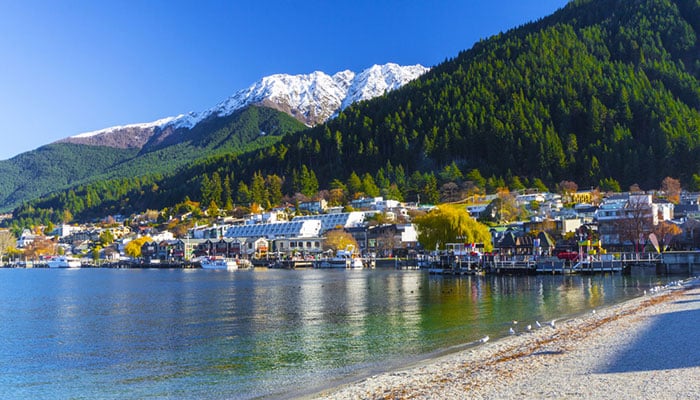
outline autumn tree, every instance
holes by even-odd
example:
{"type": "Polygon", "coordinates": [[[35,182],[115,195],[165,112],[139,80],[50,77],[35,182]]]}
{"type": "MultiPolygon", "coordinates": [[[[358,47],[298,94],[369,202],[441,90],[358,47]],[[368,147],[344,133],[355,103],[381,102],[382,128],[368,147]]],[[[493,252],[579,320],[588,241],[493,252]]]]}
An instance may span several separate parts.
{"type": "Polygon", "coordinates": [[[29,259],[36,259],[43,256],[54,255],[56,252],[56,245],[54,241],[44,236],[37,236],[33,242],[28,244],[25,248],[25,256],[29,259]]]}
{"type": "Polygon", "coordinates": [[[572,196],[578,191],[578,185],[574,182],[565,180],[560,182],[557,186],[559,192],[563,197],[565,202],[571,202],[573,197],[572,196]]]}
{"type": "Polygon", "coordinates": [[[348,245],[352,245],[355,249],[359,249],[357,242],[353,236],[349,233],[341,229],[335,229],[327,232],[325,238],[323,246],[324,250],[330,250],[335,251],[345,249],[348,245]]]}
{"type": "Polygon", "coordinates": [[[487,207],[483,215],[482,219],[486,221],[493,221],[499,223],[506,223],[519,220],[523,213],[523,209],[519,206],[515,197],[507,188],[500,188],[497,194],[497,198],[492,201],[487,207]]]}
{"type": "Polygon", "coordinates": [[[152,238],[148,237],[149,236],[140,237],[135,239],[131,241],[126,244],[124,250],[127,255],[133,258],[137,258],[141,257],[141,249],[144,244],[152,241],[152,238]]]}
{"type": "Polygon", "coordinates": [[[15,248],[17,242],[16,238],[12,232],[8,230],[2,230],[0,233],[0,264],[2,264],[2,260],[6,253],[10,252],[11,250],[15,248]]]}
{"type": "Polygon", "coordinates": [[[666,199],[674,204],[678,204],[680,201],[681,188],[680,181],[668,176],[663,179],[660,190],[665,193],[666,199]]]}
{"type": "Polygon", "coordinates": [[[446,243],[462,242],[467,243],[483,243],[486,251],[492,250],[491,236],[488,227],[478,222],[472,218],[463,206],[457,206],[441,205],[430,212],[421,216],[417,216],[414,220],[418,231],[418,239],[422,246],[427,249],[444,248],[446,243]]]}

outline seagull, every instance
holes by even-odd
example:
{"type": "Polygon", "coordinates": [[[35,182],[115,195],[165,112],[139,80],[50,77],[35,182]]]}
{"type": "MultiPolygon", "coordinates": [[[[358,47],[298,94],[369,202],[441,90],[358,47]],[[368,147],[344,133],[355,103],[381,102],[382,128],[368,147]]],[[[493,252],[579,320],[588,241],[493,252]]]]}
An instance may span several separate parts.
{"type": "Polygon", "coordinates": [[[518,321],[517,320],[513,320],[512,323],[513,325],[517,325],[518,323],[518,321]]]}
{"type": "Polygon", "coordinates": [[[481,339],[480,338],[480,343],[485,343],[489,340],[489,336],[488,335],[486,336],[481,339]]]}
{"type": "Polygon", "coordinates": [[[535,323],[535,324],[537,328],[541,328],[542,326],[540,322],[536,320],[535,323]]]}
{"type": "Polygon", "coordinates": [[[556,328],[555,325],[555,320],[554,319],[552,320],[547,324],[552,328],[554,329],[556,328]]]}
{"type": "Polygon", "coordinates": [[[532,330],[531,324],[530,326],[529,323],[526,327],[526,329],[528,332],[532,330]]]}
{"type": "Polygon", "coordinates": [[[596,314],[596,310],[592,310],[591,312],[592,314],[596,314]]]}
{"type": "Polygon", "coordinates": [[[516,332],[515,331],[512,327],[510,328],[509,329],[509,334],[511,335],[515,335],[516,332]]]}

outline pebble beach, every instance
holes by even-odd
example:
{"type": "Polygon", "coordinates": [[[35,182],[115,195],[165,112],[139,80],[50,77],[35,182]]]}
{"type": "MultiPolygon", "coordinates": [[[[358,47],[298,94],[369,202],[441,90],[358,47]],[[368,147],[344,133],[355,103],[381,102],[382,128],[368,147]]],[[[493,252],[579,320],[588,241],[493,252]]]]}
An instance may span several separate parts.
{"type": "Polygon", "coordinates": [[[541,322],[539,327],[532,321],[519,321],[514,334],[495,341],[485,338],[470,349],[429,360],[401,369],[378,374],[347,385],[326,390],[311,397],[318,399],[499,399],[516,398],[539,399],[618,399],[622,398],[687,399],[700,399],[700,391],[696,386],[700,377],[700,280],[695,279],[656,289],[641,297],[569,319],[541,322]],[[525,329],[526,324],[531,325],[531,330],[525,329]]]}

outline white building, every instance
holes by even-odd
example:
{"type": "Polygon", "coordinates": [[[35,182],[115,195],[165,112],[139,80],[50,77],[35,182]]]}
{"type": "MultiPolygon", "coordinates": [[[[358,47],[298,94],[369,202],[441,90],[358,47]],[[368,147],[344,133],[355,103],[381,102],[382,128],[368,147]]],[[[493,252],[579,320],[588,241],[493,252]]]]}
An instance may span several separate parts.
{"type": "Polygon", "coordinates": [[[365,221],[365,212],[354,212],[331,214],[324,214],[309,216],[295,216],[292,221],[296,221],[317,220],[321,222],[321,233],[337,228],[349,228],[362,226],[365,221]]]}
{"type": "Polygon", "coordinates": [[[320,235],[322,223],[317,219],[313,219],[297,220],[296,218],[290,222],[282,222],[255,224],[237,225],[229,227],[224,236],[230,238],[258,238],[263,237],[271,240],[281,238],[315,237],[320,235]]]}

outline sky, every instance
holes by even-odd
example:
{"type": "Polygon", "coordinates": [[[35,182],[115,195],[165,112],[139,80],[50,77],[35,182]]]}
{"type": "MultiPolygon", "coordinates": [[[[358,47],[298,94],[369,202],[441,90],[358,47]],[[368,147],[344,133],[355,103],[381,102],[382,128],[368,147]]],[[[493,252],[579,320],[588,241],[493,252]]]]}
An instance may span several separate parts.
{"type": "Polygon", "coordinates": [[[63,138],[112,126],[148,122],[192,111],[204,111],[266,76],[279,73],[300,74],[322,71],[331,74],[348,69],[358,72],[373,65],[393,62],[403,65],[434,66],[468,48],[478,41],[550,14],[567,4],[566,0],[359,0],[352,1],[292,0],[116,0],[106,1],[84,0],[0,0],[0,161],[63,138]]]}

